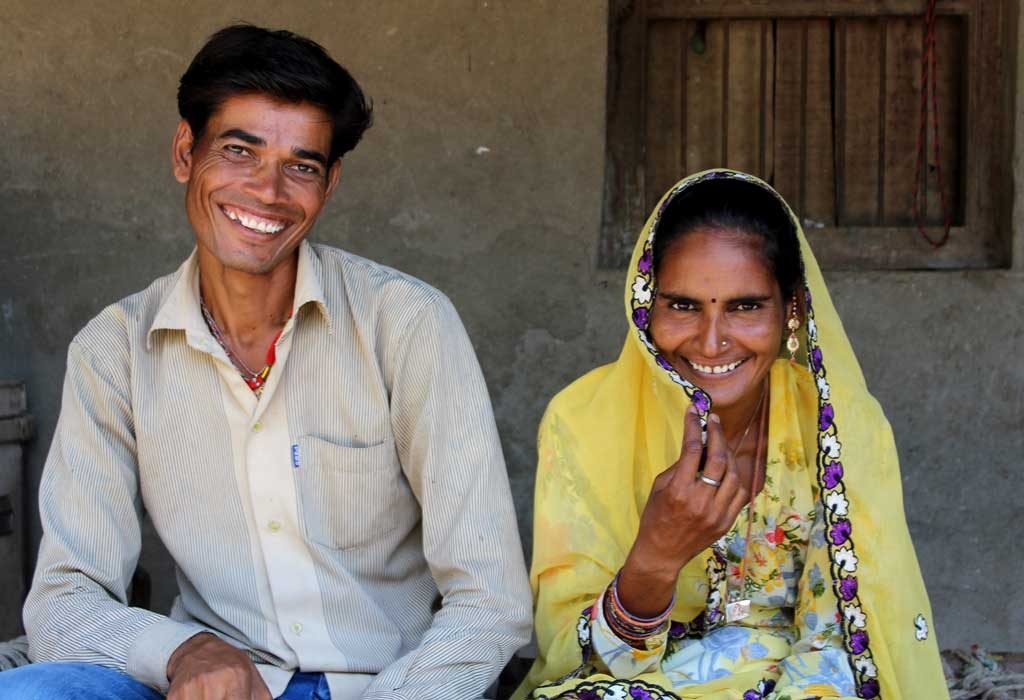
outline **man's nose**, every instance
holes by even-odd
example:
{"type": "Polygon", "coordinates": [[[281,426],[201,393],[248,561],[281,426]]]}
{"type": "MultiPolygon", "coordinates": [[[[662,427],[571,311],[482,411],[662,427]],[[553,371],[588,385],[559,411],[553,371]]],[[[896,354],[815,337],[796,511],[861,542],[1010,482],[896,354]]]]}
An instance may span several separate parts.
{"type": "Polygon", "coordinates": [[[262,203],[271,204],[278,202],[282,195],[284,185],[283,174],[278,166],[272,162],[264,162],[255,168],[250,177],[246,181],[244,189],[262,203]]]}

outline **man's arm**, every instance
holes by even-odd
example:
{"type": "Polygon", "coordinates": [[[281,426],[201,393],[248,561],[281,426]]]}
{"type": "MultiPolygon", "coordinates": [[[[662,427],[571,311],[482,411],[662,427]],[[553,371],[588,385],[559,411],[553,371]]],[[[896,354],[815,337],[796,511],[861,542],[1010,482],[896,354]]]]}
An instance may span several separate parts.
{"type": "Polygon", "coordinates": [[[175,622],[161,615],[127,605],[128,587],[139,557],[141,505],[127,363],[125,357],[97,357],[76,340],[69,349],[61,412],[40,487],[40,513],[44,532],[33,584],[25,604],[24,617],[32,661],[74,661],[94,663],[124,671],[141,682],[167,692],[166,665],[174,649],[203,629],[175,622]]]}
{"type": "Polygon", "coordinates": [[[418,648],[385,669],[367,691],[366,700],[459,699],[480,698],[516,650],[529,640],[531,617],[530,593],[504,461],[484,380],[471,345],[458,316],[446,298],[439,297],[427,305],[397,346],[392,385],[392,421],[403,469],[422,507],[424,553],[444,601],[418,648]]]}

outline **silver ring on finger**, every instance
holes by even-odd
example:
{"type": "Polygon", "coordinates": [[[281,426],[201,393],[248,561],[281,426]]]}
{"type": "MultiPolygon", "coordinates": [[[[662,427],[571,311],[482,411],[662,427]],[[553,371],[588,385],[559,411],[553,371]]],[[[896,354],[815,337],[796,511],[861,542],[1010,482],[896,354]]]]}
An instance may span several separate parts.
{"type": "Polygon", "coordinates": [[[707,476],[702,473],[699,477],[700,481],[713,487],[718,488],[722,485],[722,481],[717,480],[707,476]]]}

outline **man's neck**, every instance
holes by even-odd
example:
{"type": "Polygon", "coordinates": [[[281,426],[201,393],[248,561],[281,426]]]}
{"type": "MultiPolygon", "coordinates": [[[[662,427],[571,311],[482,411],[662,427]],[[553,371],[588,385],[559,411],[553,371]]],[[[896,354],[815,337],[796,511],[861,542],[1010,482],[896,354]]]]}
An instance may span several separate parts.
{"type": "Polygon", "coordinates": [[[256,275],[226,268],[211,256],[199,255],[199,279],[202,298],[233,351],[252,367],[249,360],[256,360],[255,364],[262,366],[262,358],[270,343],[286,322],[292,310],[298,263],[298,250],[290,258],[268,273],[256,275]]]}

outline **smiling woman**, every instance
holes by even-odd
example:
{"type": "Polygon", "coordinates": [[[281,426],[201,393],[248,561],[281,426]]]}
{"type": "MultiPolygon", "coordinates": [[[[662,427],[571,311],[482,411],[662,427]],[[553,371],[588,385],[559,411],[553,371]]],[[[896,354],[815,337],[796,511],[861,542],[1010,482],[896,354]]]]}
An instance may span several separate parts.
{"type": "Polygon", "coordinates": [[[626,283],[626,309],[631,329],[619,359],[578,379],[551,402],[540,428],[532,574],[540,655],[517,698],[697,698],[719,700],[943,697],[945,686],[934,640],[916,631],[931,613],[903,516],[897,457],[887,422],[867,390],[811,252],[791,210],[767,184],[743,173],[717,169],[686,178],[664,196],[637,241],[626,283]]]}

